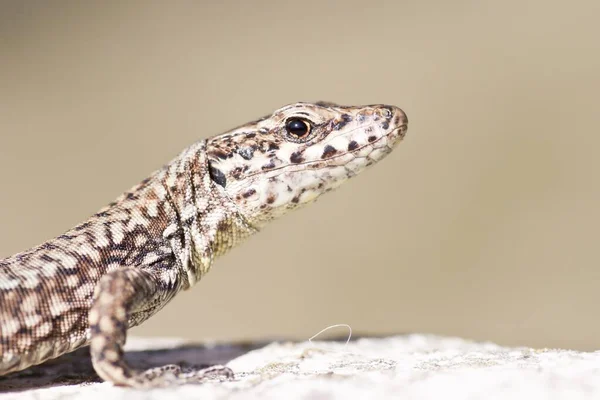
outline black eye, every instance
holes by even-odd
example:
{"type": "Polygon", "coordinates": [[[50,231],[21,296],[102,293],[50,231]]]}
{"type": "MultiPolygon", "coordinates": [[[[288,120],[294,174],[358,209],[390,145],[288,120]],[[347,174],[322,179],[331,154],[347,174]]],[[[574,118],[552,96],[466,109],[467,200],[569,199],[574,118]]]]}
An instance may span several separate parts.
{"type": "Polygon", "coordinates": [[[288,133],[297,139],[301,139],[307,137],[310,132],[310,125],[305,121],[301,119],[295,118],[291,118],[286,123],[286,129],[288,133]]]}

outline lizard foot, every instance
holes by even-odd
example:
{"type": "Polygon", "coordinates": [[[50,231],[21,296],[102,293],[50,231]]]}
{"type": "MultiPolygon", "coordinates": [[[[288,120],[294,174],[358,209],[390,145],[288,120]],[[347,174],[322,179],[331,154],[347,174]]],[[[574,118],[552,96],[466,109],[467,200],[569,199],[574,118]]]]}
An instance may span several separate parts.
{"type": "Polygon", "coordinates": [[[233,379],[234,375],[233,371],[228,367],[221,365],[216,365],[201,369],[189,368],[183,368],[177,365],[171,364],[160,367],[152,368],[130,378],[126,383],[127,386],[138,388],[152,388],[169,386],[192,383],[203,383],[216,380],[220,381],[224,381],[233,379]]]}

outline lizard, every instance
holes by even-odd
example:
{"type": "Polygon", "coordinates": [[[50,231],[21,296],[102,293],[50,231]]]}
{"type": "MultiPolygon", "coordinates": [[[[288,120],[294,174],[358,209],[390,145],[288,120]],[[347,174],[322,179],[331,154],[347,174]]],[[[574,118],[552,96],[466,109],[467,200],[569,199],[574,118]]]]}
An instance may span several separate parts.
{"type": "Polygon", "coordinates": [[[390,105],[344,106],[326,102],[299,102],[279,108],[269,115],[219,135],[197,141],[148,177],[82,223],[53,239],[0,261],[0,376],[21,370],[88,345],[93,366],[100,378],[119,386],[146,388],[233,378],[233,371],[220,365],[199,369],[168,365],[143,371],[135,370],[125,361],[123,348],[128,328],[139,325],[160,310],[180,291],[190,289],[211,269],[213,261],[276,218],[310,203],[388,155],[406,135],[408,120],[402,109],[390,105]]]}

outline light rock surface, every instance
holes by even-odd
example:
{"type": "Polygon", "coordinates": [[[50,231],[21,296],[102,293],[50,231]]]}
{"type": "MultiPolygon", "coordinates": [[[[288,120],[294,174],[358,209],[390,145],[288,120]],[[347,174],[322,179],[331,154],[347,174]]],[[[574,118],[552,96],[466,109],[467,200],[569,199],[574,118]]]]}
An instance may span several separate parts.
{"type": "Polygon", "coordinates": [[[227,363],[236,373],[235,381],[210,383],[144,391],[114,387],[108,383],[101,382],[93,372],[85,349],[41,366],[0,379],[0,399],[68,399],[75,398],[111,400],[160,399],[351,399],[512,399],[600,399],[600,352],[584,353],[576,351],[501,347],[490,343],[477,343],[458,339],[415,334],[383,338],[363,338],[349,343],[333,342],[212,345],[200,345],[178,340],[129,339],[129,362],[139,369],[169,363],[199,364],[210,363],[227,363]]]}

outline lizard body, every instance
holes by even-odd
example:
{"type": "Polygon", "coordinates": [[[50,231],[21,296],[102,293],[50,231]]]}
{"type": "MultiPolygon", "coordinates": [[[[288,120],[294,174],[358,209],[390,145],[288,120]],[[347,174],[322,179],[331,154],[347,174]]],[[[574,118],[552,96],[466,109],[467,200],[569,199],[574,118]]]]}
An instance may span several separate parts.
{"type": "Polygon", "coordinates": [[[165,306],[179,291],[189,289],[209,271],[214,260],[273,219],[313,201],[387,155],[404,136],[407,128],[407,118],[401,110],[392,106],[343,107],[330,103],[296,103],[277,110],[271,115],[190,146],[169,163],[90,218],[62,235],[31,249],[0,261],[0,375],[24,369],[89,344],[94,367],[100,377],[116,384],[143,388],[186,382],[200,382],[208,377],[232,375],[227,367],[217,366],[201,370],[185,370],[172,365],[141,372],[131,369],[122,358],[127,328],[138,325],[165,306]]]}

